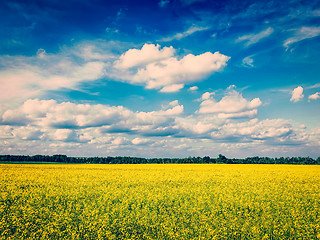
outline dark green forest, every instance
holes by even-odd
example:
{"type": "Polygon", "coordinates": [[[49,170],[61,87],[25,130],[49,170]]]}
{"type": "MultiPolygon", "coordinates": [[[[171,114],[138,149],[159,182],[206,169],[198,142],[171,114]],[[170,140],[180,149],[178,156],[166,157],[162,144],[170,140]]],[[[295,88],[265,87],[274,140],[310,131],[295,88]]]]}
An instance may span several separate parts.
{"type": "Polygon", "coordinates": [[[12,162],[21,163],[65,163],[108,164],[163,164],[174,163],[181,164],[188,163],[215,164],[213,163],[224,164],[289,164],[312,165],[320,165],[320,156],[316,159],[309,157],[281,157],[277,158],[263,157],[254,156],[256,157],[249,157],[242,159],[228,158],[221,154],[216,158],[212,158],[208,156],[202,157],[173,158],[145,158],[120,156],[112,157],[69,157],[65,155],[55,155],[51,156],[43,155],[28,156],[20,155],[0,155],[0,163],[8,163],[12,162]]]}

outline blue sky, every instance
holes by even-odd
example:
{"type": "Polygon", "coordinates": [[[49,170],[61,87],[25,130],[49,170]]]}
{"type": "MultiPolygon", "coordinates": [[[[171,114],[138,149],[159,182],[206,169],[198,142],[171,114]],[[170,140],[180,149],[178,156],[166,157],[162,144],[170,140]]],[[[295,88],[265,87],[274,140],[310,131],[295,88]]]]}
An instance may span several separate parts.
{"type": "Polygon", "coordinates": [[[265,156],[320,156],[320,1],[217,1],[195,0],[125,1],[102,1],[96,0],[58,1],[54,0],[24,1],[0,1],[0,80],[1,84],[0,107],[0,154],[66,154],[70,156],[114,156],[169,157],[208,156],[215,157],[221,153],[228,157],[265,156]]]}

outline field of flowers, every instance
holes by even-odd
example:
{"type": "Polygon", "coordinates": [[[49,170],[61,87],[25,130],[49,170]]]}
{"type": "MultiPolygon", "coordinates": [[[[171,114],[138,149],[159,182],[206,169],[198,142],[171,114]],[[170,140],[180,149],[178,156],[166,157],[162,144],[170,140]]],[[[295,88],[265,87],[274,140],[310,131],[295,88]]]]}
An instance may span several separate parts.
{"type": "Polygon", "coordinates": [[[0,239],[320,239],[320,166],[270,165],[220,165],[216,164],[188,165],[161,164],[137,165],[35,164],[0,164],[0,239]]]}

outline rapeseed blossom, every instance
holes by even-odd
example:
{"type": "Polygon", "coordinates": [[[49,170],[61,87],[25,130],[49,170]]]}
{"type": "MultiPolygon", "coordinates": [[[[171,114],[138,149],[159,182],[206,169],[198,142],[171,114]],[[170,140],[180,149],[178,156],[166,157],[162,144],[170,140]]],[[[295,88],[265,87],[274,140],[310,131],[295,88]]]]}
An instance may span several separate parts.
{"type": "Polygon", "coordinates": [[[180,165],[176,164],[122,165],[32,164],[0,164],[0,239],[320,239],[320,166],[272,165],[240,165],[196,164],[180,165]]]}

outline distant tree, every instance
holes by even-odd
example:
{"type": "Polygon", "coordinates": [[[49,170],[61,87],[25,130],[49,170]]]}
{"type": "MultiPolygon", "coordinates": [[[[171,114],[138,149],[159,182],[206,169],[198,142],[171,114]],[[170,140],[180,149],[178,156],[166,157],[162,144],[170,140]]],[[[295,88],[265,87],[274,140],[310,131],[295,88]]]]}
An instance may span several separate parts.
{"type": "Polygon", "coordinates": [[[227,159],[227,157],[223,156],[225,155],[219,154],[217,161],[218,162],[222,163],[226,163],[227,159]]]}
{"type": "Polygon", "coordinates": [[[209,156],[205,156],[204,158],[203,156],[203,162],[205,163],[209,163],[211,159],[210,158],[209,156]]]}

